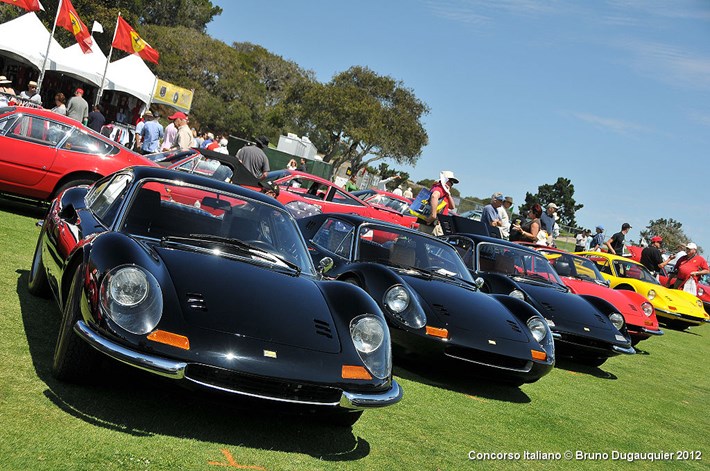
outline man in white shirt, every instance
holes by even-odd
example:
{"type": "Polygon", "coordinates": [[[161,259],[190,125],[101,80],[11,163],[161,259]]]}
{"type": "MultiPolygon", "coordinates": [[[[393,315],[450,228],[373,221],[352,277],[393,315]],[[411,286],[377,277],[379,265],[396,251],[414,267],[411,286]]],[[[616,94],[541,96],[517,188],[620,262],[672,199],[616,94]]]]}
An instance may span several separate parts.
{"type": "Polygon", "coordinates": [[[388,191],[386,185],[387,183],[396,179],[400,179],[401,178],[399,174],[394,175],[394,176],[380,180],[377,185],[377,189],[384,191],[388,191]]]}
{"type": "Polygon", "coordinates": [[[511,196],[506,196],[501,206],[497,208],[498,213],[500,217],[501,223],[499,227],[501,234],[502,238],[508,240],[509,238],[511,224],[509,215],[508,211],[509,211],[513,204],[513,200],[511,196]]]}

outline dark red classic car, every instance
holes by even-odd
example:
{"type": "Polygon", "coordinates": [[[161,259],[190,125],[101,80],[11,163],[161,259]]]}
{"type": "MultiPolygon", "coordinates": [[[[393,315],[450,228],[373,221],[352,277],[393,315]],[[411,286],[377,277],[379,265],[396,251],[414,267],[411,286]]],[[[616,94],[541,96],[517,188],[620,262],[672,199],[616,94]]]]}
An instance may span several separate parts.
{"type": "Polygon", "coordinates": [[[65,189],[74,186],[91,183],[105,176],[132,165],[156,166],[152,162],[72,119],[48,110],[18,106],[0,108],[0,192],[41,200],[51,200],[65,189]]]}

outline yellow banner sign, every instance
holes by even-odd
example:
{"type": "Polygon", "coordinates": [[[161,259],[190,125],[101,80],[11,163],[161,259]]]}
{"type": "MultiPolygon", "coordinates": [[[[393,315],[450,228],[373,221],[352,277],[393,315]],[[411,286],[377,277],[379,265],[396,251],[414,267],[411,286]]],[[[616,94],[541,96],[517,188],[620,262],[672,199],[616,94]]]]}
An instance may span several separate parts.
{"type": "Polygon", "coordinates": [[[153,102],[156,103],[166,104],[186,113],[190,112],[194,91],[177,86],[163,80],[158,79],[156,85],[153,97],[153,102]]]}

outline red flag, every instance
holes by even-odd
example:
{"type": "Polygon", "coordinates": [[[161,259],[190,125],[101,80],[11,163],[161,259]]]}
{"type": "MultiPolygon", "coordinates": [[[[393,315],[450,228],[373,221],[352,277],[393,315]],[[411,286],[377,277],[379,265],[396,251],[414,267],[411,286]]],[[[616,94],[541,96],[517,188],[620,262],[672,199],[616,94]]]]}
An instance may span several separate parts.
{"type": "Polygon", "coordinates": [[[70,0],[60,0],[60,10],[57,19],[57,24],[72,33],[75,37],[83,52],[86,53],[92,52],[91,47],[93,43],[90,33],[86,26],[80,19],[70,0]]]}
{"type": "Polygon", "coordinates": [[[17,6],[26,10],[31,11],[40,11],[41,7],[39,1],[40,0],[0,0],[2,2],[17,6]]]}
{"type": "Polygon", "coordinates": [[[145,42],[131,26],[119,15],[117,27],[112,45],[115,48],[123,50],[132,54],[137,54],[143,59],[157,64],[159,57],[158,51],[145,42]]]}

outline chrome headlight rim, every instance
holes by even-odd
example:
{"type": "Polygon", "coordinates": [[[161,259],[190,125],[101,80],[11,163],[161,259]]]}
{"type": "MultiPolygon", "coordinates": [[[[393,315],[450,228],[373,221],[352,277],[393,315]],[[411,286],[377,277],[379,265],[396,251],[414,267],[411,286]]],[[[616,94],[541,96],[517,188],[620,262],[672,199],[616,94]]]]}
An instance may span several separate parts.
{"type": "Polygon", "coordinates": [[[524,292],[516,288],[517,289],[514,289],[508,294],[509,296],[522,301],[525,301],[525,296],[524,292]]]}
{"type": "Polygon", "coordinates": [[[385,323],[378,317],[373,314],[366,313],[353,318],[350,323],[349,329],[351,340],[355,349],[364,365],[373,376],[379,379],[387,379],[391,374],[392,364],[391,347],[391,343],[389,335],[389,330],[385,323]],[[368,346],[363,346],[363,334],[367,332],[367,329],[373,329],[366,337],[374,336],[374,340],[369,340],[372,344],[368,346]]]}
{"type": "Polygon", "coordinates": [[[543,319],[536,316],[532,316],[527,320],[526,324],[531,333],[533,337],[538,343],[542,344],[543,341],[547,336],[549,329],[547,322],[543,319]]]}
{"type": "Polygon", "coordinates": [[[612,324],[617,330],[621,330],[624,326],[625,322],[623,317],[620,313],[616,312],[611,312],[608,317],[612,324]]]}
{"type": "Polygon", "coordinates": [[[99,304],[103,313],[119,327],[127,332],[138,335],[144,335],[154,330],[162,318],[163,306],[163,300],[162,291],[156,278],[147,270],[135,264],[125,264],[113,268],[105,275],[101,283],[99,293],[99,304]]]}
{"type": "Polygon", "coordinates": [[[395,284],[386,291],[383,297],[383,304],[387,312],[399,322],[413,329],[421,329],[427,324],[427,318],[423,310],[417,301],[414,295],[408,288],[401,284],[395,284]],[[392,305],[397,302],[401,305],[392,305]]]}
{"type": "Polygon", "coordinates": [[[649,302],[643,302],[641,305],[642,312],[644,313],[646,317],[650,317],[653,313],[653,305],[649,302]]]}

